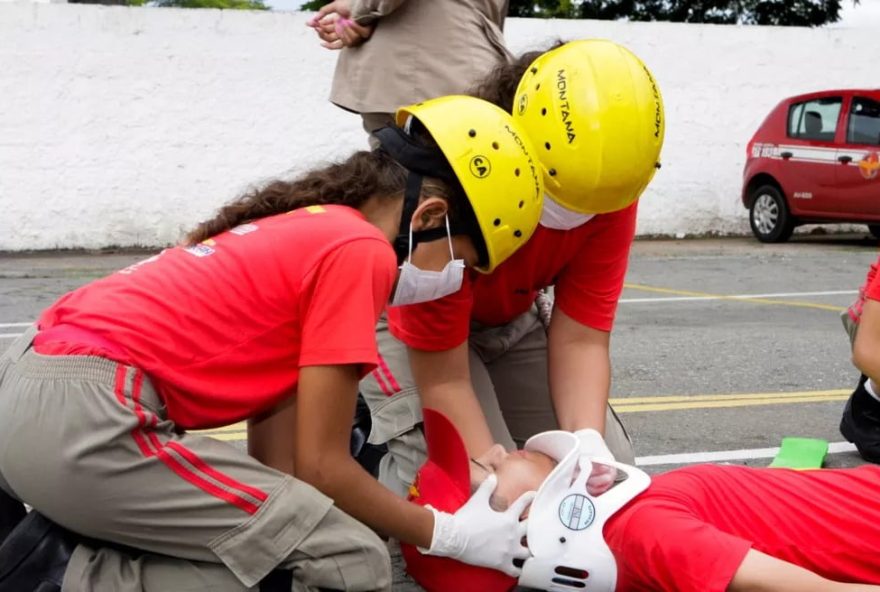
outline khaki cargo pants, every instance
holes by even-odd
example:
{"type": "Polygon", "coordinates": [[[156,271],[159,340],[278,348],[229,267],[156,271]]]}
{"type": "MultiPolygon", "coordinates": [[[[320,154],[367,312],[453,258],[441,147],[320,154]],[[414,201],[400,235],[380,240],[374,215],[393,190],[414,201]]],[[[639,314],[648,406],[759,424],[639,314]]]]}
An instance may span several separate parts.
{"type": "Polygon", "coordinates": [[[260,580],[276,567],[293,570],[293,590],[390,590],[390,560],[386,546],[371,530],[333,506],[330,499],[307,484],[265,466],[232,445],[203,436],[181,433],[169,420],[148,378],[138,369],[93,356],[39,356],[29,346],[35,331],[31,329],[0,357],[0,486],[59,524],[79,534],[144,551],[131,554],[111,546],[95,548],[80,544],[71,558],[63,585],[63,592],[206,591],[256,590],[260,580]]]}
{"type": "MultiPolygon", "coordinates": [[[[558,428],[548,389],[547,348],[546,333],[534,306],[531,310],[501,328],[472,325],[469,342],[469,363],[473,385],[495,441],[512,450],[537,433],[558,428]]],[[[373,425],[369,440],[373,444],[387,444],[389,451],[382,459],[379,471],[379,480],[401,496],[405,495],[417,472],[426,459],[426,447],[421,429],[422,415],[420,401],[410,370],[406,346],[389,333],[384,315],[376,326],[381,366],[361,381],[360,389],[371,410],[373,425]]],[[[634,455],[632,443],[621,422],[609,405],[606,418],[606,442],[618,461],[634,465],[634,455]]]]}

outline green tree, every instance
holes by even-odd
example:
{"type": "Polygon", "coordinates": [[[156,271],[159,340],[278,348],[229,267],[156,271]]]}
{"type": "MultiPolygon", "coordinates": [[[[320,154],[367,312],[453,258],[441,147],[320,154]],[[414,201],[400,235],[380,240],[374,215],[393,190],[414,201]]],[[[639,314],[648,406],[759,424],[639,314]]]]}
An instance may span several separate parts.
{"type": "MultiPolygon", "coordinates": [[[[817,26],[838,21],[843,0],[579,0],[511,0],[509,14],[513,16],[553,18],[584,18],[610,20],[625,19],[635,21],[665,21],[697,23],[817,26]]],[[[860,0],[853,0],[854,5],[860,0]]]]}
{"type": "Polygon", "coordinates": [[[147,6],[189,8],[208,8],[242,10],[267,10],[270,8],[261,0],[67,0],[71,3],[94,4],[112,5],[147,6]]]}

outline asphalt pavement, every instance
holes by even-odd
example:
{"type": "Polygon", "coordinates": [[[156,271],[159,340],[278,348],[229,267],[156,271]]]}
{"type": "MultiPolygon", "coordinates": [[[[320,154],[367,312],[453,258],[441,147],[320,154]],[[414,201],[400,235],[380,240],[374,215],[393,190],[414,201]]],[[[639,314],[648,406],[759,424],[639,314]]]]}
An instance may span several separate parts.
{"type": "MultiPolygon", "coordinates": [[[[613,400],[634,440],[640,464],[651,472],[687,463],[705,461],[767,465],[785,435],[827,439],[833,445],[826,466],[850,466],[861,462],[840,435],[837,427],[843,405],[859,374],[850,363],[849,344],[838,315],[855,297],[870,263],[877,259],[877,242],[866,235],[800,234],[784,245],[763,245],[750,238],[671,240],[637,240],[634,249],[612,339],[613,400]]],[[[99,253],[61,252],[25,254],[0,254],[0,352],[39,312],[67,291],[150,255],[144,251],[99,253]]],[[[216,432],[217,437],[243,444],[241,425],[216,432]]]]}

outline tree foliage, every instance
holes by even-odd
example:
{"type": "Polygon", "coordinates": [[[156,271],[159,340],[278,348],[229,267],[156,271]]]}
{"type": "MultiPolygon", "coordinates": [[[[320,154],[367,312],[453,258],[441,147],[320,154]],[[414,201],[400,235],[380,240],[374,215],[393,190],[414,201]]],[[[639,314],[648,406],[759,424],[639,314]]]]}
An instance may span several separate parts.
{"type": "MultiPolygon", "coordinates": [[[[548,18],[581,18],[611,20],[624,19],[634,21],[668,21],[694,23],[818,26],[839,20],[843,0],[579,0],[511,0],[509,15],[514,16],[548,18]]],[[[853,0],[854,5],[860,0],[853,0]]]]}
{"type": "Polygon", "coordinates": [[[267,10],[270,8],[261,0],[67,0],[71,3],[115,5],[142,6],[172,7],[183,8],[207,8],[222,9],[245,10],[267,10]]]}

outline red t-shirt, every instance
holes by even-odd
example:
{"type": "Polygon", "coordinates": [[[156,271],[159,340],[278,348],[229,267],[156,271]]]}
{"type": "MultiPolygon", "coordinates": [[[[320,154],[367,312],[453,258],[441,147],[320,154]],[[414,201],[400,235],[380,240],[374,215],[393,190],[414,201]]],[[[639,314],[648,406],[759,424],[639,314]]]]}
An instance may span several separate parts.
{"type": "Polygon", "coordinates": [[[865,299],[868,298],[880,301],[880,281],[877,281],[877,271],[880,264],[880,259],[870,265],[864,284],[859,290],[859,295],[855,302],[848,308],[848,313],[851,319],[856,323],[860,321],[865,299]]]}
{"type": "Polygon", "coordinates": [[[170,249],[65,295],[41,315],[35,349],[42,354],[98,354],[142,368],[152,380],[167,407],[168,417],[185,429],[213,427],[233,423],[265,411],[295,392],[300,367],[314,365],[359,364],[364,375],[379,362],[374,327],[389,297],[397,270],[396,257],[386,237],[356,210],[342,206],[312,206],[240,226],[192,247],[170,249]],[[82,330],[89,336],[86,345],[68,336],[82,330]]]}
{"type": "Polygon", "coordinates": [[[618,591],[724,592],[750,548],[803,567],[834,581],[880,583],[880,561],[876,561],[880,542],[880,467],[864,466],[855,469],[799,471],[784,469],[759,469],[736,466],[701,465],[672,471],[655,477],[649,489],[606,524],[604,536],[618,562],[618,591]]]}
{"type": "Polygon", "coordinates": [[[410,347],[430,351],[440,351],[456,347],[467,339],[471,320],[490,326],[506,324],[527,311],[534,301],[538,290],[554,285],[556,305],[573,319],[589,327],[604,331],[611,330],[627,267],[629,251],[634,237],[636,222],[636,203],[624,210],[596,216],[581,226],[567,231],[550,229],[540,225],[527,243],[491,274],[470,273],[466,276],[461,290],[445,298],[421,304],[389,308],[387,313],[391,333],[410,347]]]}

